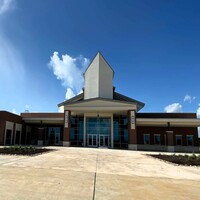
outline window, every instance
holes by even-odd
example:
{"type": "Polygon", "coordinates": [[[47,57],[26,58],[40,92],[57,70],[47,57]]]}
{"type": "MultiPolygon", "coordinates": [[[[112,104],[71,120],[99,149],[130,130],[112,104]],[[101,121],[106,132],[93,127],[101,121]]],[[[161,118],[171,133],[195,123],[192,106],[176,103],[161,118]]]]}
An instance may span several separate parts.
{"type": "Polygon", "coordinates": [[[187,135],[187,145],[189,146],[193,146],[193,135],[187,135]]]}
{"type": "Polygon", "coordinates": [[[19,145],[20,143],[20,131],[17,130],[15,134],[16,134],[15,137],[15,144],[19,145]]]}
{"type": "Polygon", "coordinates": [[[6,133],[5,144],[7,145],[11,145],[12,143],[12,130],[8,129],[7,128],[6,133]]]}
{"type": "Polygon", "coordinates": [[[161,144],[161,141],[160,134],[155,134],[154,137],[154,144],[159,145],[161,144]]]}
{"type": "Polygon", "coordinates": [[[148,134],[144,134],[144,144],[150,144],[150,135],[148,134]]]}
{"type": "Polygon", "coordinates": [[[180,135],[176,135],[176,145],[182,145],[182,136],[180,135]]]}
{"type": "Polygon", "coordinates": [[[114,139],[113,144],[114,142],[114,148],[124,149],[128,149],[128,119],[126,115],[114,115],[113,118],[113,135],[114,139]]]}
{"type": "MultiPolygon", "coordinates": [[[[83,137],[84,133],[83,135],[84,130],[83,125],[84,127],[84,117],[82,116],[71,116],[71,123],[70,134],[70,138],[71,146],[83,146],[83,137]]],[[[91,128],[95,126],[94,122],[91,122],[91,128]]]]}

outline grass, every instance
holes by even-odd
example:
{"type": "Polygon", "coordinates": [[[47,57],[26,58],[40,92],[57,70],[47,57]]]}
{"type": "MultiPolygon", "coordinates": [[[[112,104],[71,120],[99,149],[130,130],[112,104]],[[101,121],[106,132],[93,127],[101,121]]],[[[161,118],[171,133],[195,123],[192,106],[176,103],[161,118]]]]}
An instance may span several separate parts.
{"type": "Polygon", "coordinates": [[[31,146],[8,146],[10,147],[6,147],[0,148],[0,154],[13,155],[20,155],[29,156],[36,155],[47,152],[54,151],[51,149],[39,148],[31,146]]]}
{"type": "Polygon", "coordinates": [[[179,155],[175,154],[171,155],[157,154],[159,155],[150,155],[150,156],[163,160],[173,163],[180,165],[191,166],[200,166],[200,155],[193,154],[191,155],[186,154],[184,155],[179,155]]]}

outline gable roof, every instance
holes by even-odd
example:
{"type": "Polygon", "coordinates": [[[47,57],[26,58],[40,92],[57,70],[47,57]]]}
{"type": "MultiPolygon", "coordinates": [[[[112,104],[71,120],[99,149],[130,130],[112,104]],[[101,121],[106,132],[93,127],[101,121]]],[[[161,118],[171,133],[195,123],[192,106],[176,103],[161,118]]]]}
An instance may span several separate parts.
{"type": "Polygon", "coordinates": [[[58,107],[60,107],[69,103],[74,103],[80,101],[82,101],[84,98],[84,93],[80,93],[82,94],[79,94],[69,99],[64,101],[64,102],[58,104],[58,107]]]}
{"type": "Polygon", "coordinates": [[[138,105],[138,111],[144,107],[146,105],[144,103],[139,101],[126,96],[116,92],[113,93],[113,98],[114,100],[125,101],[135,103],[138,105]]]}
{"type": "MultiPolygon", "coordinates": [[[[143,108],[145,104],[141,102],[134,99],[128,97],[119,93],[115,92],[113,94],[113,99],[104,99],[104,100],[113,101],[123,102],[123,103],[125,102],[131,104],[136,104],[137,106],[137,111],[138,111],[143,108]]],[[[66,105],[68,105],[79,102],[85,102],[94,100],[101,99],[103,100],[103,98],[96,98],[85,100],[84,99],[84,93],[82,93],[74,97],[59,104],[58,103],[58,107],[66,105]]]]}

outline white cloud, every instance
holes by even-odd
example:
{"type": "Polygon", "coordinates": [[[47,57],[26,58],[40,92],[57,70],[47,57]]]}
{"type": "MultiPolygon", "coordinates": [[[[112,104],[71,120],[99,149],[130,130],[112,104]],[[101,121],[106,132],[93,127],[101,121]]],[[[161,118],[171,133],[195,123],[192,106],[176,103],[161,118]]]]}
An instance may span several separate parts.
{"type": "Polygon", "coordinates": [[[65,99],[69,99],[75,96],[75,95],[72,89],[71,88],[67,88],[66,95],[65,94],[65,99]]]}
{"type": "Polygon", "coordinates": [[[10,85],[11,83],[10,81],[14,79],[18,82],[23,78],[25,74],[25,70],[24,63],[22,56],[19,50],[15,47],[12,44],[4,35],[3,37],[0,33],[0,76],[2,81],[3,79],[6,83],[9,80],[10,85]],[[20,80],[19,78],[20,76],[20,80]]]}
{"type": "Polygon", "coordinates": [[[25,112],[29,112],[29,109],[30,107],[27,103],[25,106],[25,112]]]}
{"type": "Polygon", "coordinates": [[[84,72],[86,68],[89,63],[89,59],[86,58],[81,55],[77,57],[74,58],[68,55],[69,54],[62,55],[61,59],[58,54],[58,52],[54,52],[49,63],[49,66],[52,70],[54,74],[58,80],[61,80],[62,86],[66,87],[67,88],[66,95],[66,99],[68,99],[74,96],[82,89],[84,80],[83,79],[82,73],[84,72]]]}
{"type": "Polygon", "coordinates": [[[199,106],[197,110],[197,117],[200,118],[200,104],[197,106],[199,106]]]}
{"type": "Polygon", "coordinates": [[[13,8],[14,2],[16,0],[0,0],[0,15],[4,13],[13,8]]]}
{"type": "Polygon", "coordinates": [[[78,95],[82,93],[83,93],[83,89],[81,89],[78,93],[78,95]]]}
{"type": "Polygon", "coordinates": [[[182,105],[178,103],[175,103],[171,104],[165,107],[164,110],[165,112],[170,113],[178,113],[182,112],[182,105]]]}
{"type": "Polygon", "coordinates": [[[192,103],[192,100],[193,102],[196,98],[197,97],[193,96],[187,94],[186,96],[185,94],[184,101],[185,102],[192,103]]]}
{"type": "Polygon", "coordinates": [[[58,112],[63,113],[64,111],[64,106],[63,106],[59,107],[59,108],[58,112]]]}
{"type": "Polygon", "coordinates": [[[17,114],[17,112],[15,108],[13,108],[11,112],[14,114],[17,114]]]}

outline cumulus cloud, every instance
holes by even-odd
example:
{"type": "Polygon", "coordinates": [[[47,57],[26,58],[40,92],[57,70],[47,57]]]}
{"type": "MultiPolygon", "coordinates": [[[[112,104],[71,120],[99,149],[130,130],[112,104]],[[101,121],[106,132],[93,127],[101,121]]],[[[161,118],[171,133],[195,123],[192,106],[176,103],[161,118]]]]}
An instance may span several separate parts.
{"type": "Polygon", "coordinates": [[[0,0],[0,15],[3,14],[9,10],[13,8],[14,2],[16,0],[0,0]]]}
{"type": "Polygon", "coordinates": [[[164,110],[165,112],[170,113],[178,113],[182,112],[182,105],[179,103],[175,103],[171,104],[165,107],[164,110]]]}
{"type": "Polygon", "coordinates": [[[196,98],[197,97],[193,96],[187,94],[186,96],[185,94],[184,101],[185,102],[192,103],[192,100],[193,102],[196,98]]]}
{"type": "Polygon", "coordinates": [[[199,106],[197,110],[197,117],[200,118],[200,104],[197,106],[199,106]]]}
{"type": "Polygon", "coordinates": [[[61,59],[59,56],[58,52],[54,52],[48,65],[53,72],[57,79],[61,81],[62,86],[67,88],[66,95],[66,99],[68,99],[78,94],[83,86],[83,81],[84,83],[83,77],[82,75],[89,63],[89,59],[86,58],[81,55],[77,57],[72,57],[67,54],[61,56],[61,59]]]}
{"type": "Polygon", "coordinates": [[[64,106],[63,106],[59,107],[59,108],[58,112],[63,113],[64,111],[64,106]]]}
{"type": "Polygon", "coordinates": [[[71,88],[67,88],[66,95],[65,94],[65,99],[69,99],[75,96],[75,95],[72,89],[71,88]]]}

